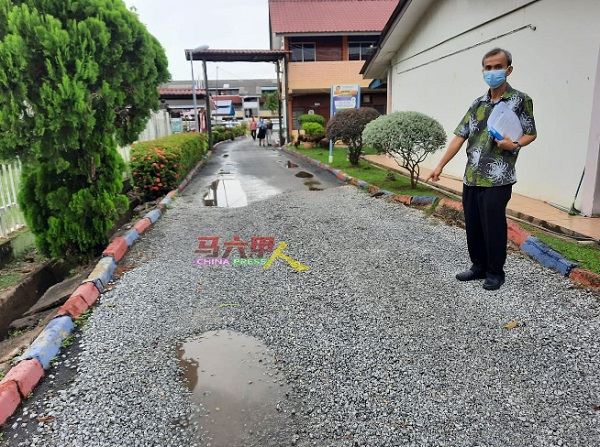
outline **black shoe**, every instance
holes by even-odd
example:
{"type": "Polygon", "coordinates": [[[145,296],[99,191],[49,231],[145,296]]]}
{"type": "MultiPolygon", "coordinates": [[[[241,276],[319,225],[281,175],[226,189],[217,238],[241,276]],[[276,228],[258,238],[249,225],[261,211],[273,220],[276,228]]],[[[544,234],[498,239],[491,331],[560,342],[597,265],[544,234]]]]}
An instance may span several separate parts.
{"type": "Polygon", "coordinates": [[[504,278],[489,278],[489,277],[484,281],[483,288],[486,290],[496,290],[498,289],[504,284],[505,280],[504,278]]]}
{"type": "Polygon", "coordinates": [[[485,279],[487,277],[486,276],[485,272],[477,272],[470,270],[466,270],[466,271],[459,273],[456,275],[456,279],[460,281],[469,281],[481,279],[485,279]]]}

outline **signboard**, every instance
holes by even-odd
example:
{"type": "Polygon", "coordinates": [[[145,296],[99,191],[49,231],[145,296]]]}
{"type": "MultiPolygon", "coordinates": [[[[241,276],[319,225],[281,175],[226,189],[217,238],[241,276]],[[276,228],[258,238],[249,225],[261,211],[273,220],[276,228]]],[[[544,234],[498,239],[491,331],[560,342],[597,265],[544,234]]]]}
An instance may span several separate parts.
{"type": "Polygon", "coordinates": [[[172,132],[175,133],[180,133],[183,131],[182,120],[181,118],[171,118],[171,122],[172,132]]]}
{"type": "MultiPolygon", "coordinates": [[[[360,106],[360,85],[347,85],[340,84],[336,85],[333,85],[331,89],[330,113],[330,117],[333,117],[338,111],[346,109],[359,108],[360,106]]],[[[329,145],[329,163],[333,163],[333,141],[330,140],[329,145]]]]}
{"type": "Polygon", "coordinates": [[[333,117],[338,111],[351,108],[360,108],[360,85],[333,85],[331,89],[331,116],[333,117]]]}

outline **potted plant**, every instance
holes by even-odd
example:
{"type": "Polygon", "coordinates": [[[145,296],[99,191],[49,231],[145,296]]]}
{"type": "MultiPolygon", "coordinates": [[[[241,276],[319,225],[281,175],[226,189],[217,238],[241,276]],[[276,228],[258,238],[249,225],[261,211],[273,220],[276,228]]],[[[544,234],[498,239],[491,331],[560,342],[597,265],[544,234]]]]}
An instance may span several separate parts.
{"type": "Polygon", "coordinates": [[[304,133],[303,138],[305,149],[313,148],[315,143],[318,143],[324,134],[324,127],[326,123],[325,118],[321,115],[313,113],[309,113],[298,116],[297,121],[304,133]],[[321,129],[317,126],[313,126],[313,124],[317,124],[321,126],[321,129]],[[304,127],[308,125],[308,131],[306,127],[304,127]]]}
{"type": "Polygon", "coordinates": [[[324,135],[324,128],[321,124],[314,122],[307,122],[302,125],[302,128],[305,134],[305,138],[304,145],[305,149],[312,149],[315,143],[318,143],[324,135]]]}

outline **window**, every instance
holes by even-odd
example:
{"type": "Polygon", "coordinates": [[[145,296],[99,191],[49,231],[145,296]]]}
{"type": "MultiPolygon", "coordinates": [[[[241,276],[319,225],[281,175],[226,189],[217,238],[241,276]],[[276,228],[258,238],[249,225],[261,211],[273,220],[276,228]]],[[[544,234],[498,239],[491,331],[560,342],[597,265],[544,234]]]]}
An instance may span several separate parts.
{"type": "Polygon", "coordinates": [[[297,118],[305,113],[305,109],[303,108],[294,107],[292,110],[292,119],[293,117],[292,128],[293,130],[297,130],[301,129],[301,127],[298,122],[297,118]]]}
{"type": "Polygon", "coordinates": [[[368,57],[372,46],[375,46],[376,42],[374,41],[356,42],[350,41],[348,44],[349,48],[348,50],[349,60],[366,60],[368,57]]]}
{"type": "Polygon", "coordinates": [[[296,42],[291,44],[291,49],[292,53],[291,62],[302,62],[315,61],[315,43],[308,43],[296,42]]]}

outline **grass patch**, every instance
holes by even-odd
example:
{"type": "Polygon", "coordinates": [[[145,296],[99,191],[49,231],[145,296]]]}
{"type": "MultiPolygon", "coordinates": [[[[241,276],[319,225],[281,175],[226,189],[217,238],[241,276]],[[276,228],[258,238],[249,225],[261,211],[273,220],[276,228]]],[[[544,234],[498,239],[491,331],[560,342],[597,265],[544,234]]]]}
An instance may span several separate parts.
{"type": "Polygon", "coordinates": [[[11,286],[18,283],[22,276],[21,274],[8,272],[6,273],[0,272],[0,289],[3,289],[11,286]]]}
{"type": "Polygon", "coordinates": [[[76,327],[85,327],[91,315],[91,311],[92,310],[88,309],[83,312],[81,316],[76,319],[75,319],[74,323],[76,327]]]}
{"type": "Polygon", "coordinates": [[[65,349],[72,345],[75,339],[75,335],[73,334],[71,334],[68,336],[62,341],[61,346],[62,349],[65,349]]]}
{"type": "Polygon", "coordinates": [[[571,261],[577,264],[582,268],[589,270],[600,275],[600,251],[596,246],[592,245],[582,244],[566,238],[550,234],[530,225],[524,224],[520,225],[535,237],[571,261]]]}
{"type": "MultiPolygon", "coordinates": [[[[446,197],[446,196],[431,189],[425,184],[419,183],[415,189],[411,188],[410,179],[398,173],[393,173],[394,180],[389,178],[390,171],[379,168],[365,161],[359,161],[359,165],[353,166],[347,159],[347,151],[346,147],[338,147],[333,147],[333,162],[329,164],[329,150],[320,148],[310,149],[299,148],[295,150],[312,158],[323,162],[337,169],[339,169],[351,176],[381,188],[400,195],[423,196],[446,197]]],[[[369,155],[377,153],[373,148],[365,148],[364,152],[369,155]]]]}
{"type": "Polygon", "coordinates": [[[22,330],[15,329],[15,330],[9,332],[7,339],[13,339],[23,334],[25,332],[22,330]]]}

